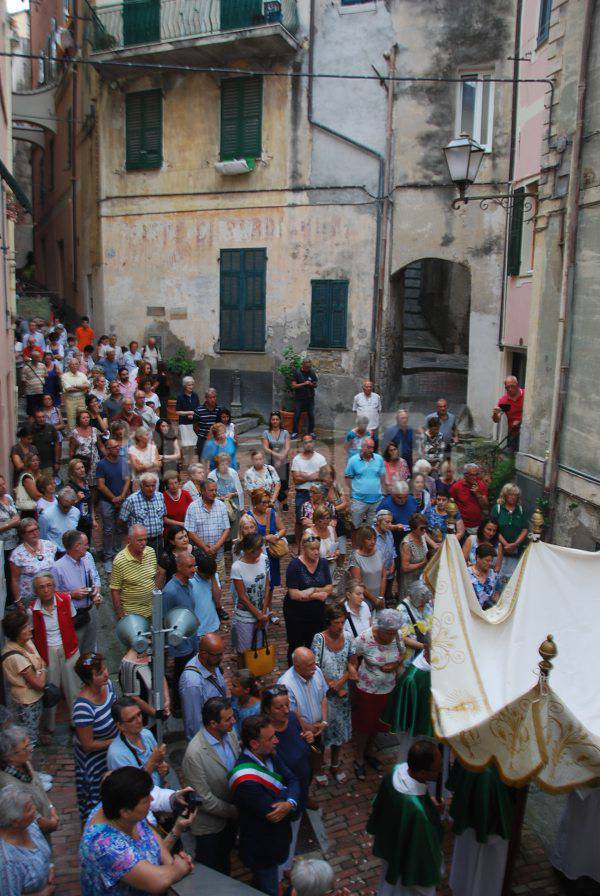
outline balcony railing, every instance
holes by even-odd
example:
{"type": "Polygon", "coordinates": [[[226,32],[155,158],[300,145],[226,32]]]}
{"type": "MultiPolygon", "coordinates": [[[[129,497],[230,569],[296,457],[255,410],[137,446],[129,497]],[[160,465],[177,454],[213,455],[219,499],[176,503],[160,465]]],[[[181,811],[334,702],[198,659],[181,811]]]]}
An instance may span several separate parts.
{"type": "Polygon", "coordinates": [[[292,35],[297,31],[298,23],[296,0],[128,0],[124,3],[107,5],[97,4],[91,26],[91,40],[94,52],[98,52],[194,37],[279,23],[292,35]]]}

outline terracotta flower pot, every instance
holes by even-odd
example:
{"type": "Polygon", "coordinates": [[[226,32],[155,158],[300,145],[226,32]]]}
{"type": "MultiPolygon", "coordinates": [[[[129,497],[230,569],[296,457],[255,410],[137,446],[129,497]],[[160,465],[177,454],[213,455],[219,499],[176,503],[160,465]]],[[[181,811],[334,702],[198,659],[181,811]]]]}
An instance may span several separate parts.
{"type": "Polygon", "coordinates": [[[294,417],[294,413],[291,411],[282,410],[281,413],[282,424],[282,428],[286,430],[291,434],[292,433],[292,429],[294,417]]]}
{"type": "Polygon", "coordinates": [[[171,422],[178,423],[178,413],[176,409],[177,399],[167,399],[167,420],[171,422]]]}

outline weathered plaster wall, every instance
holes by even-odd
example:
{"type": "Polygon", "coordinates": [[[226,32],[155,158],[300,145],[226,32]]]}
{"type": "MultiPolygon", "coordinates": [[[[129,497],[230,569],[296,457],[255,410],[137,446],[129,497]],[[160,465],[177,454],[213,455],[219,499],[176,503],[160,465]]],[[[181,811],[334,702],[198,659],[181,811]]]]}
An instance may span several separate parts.
{"type": "Polygon", "coordinates": [[[160,332],[166,345],[171,337],[194,349],[199,364],[200,384],[207,384],[209,367],[271,371],[287,344],[304,351],[309,344],[311,278],[342,278],[350,280],[348,319],[348,351],[311,352],[321,373],[320,401],[323,413],[327,407],[347,407],[355,390],[356,376],[368,373],[368,337],[370,330],[370,302],[364,300],[371,290],[370,248],[374,237],[371,211],[353,207],[308,206],[306,202],[285,208],[286,195],[270,194],[263,198],[264,208],[167,211],[152,215],[118,214],[115,202],[102,220],[104,253],[103,288],[107,299],[102,326],[108,332],[113,326],[123,333],[123,320],[127,320],[127,338],[142,338],[150,328],[160,332]],[[267,336],[265,353],[219,352],[219,253],[222,248],[267,248],[267,336]],[[165,308],[164,317],[146,313],[152,307],[165,308]]]}

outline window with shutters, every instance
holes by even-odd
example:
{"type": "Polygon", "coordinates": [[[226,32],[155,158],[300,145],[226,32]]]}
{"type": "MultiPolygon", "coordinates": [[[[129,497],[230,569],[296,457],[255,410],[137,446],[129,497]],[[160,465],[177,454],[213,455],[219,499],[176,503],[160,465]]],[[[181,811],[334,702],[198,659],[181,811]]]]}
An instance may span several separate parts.
{"type": "Polygon", "coordinates": [[[507,263],[507,273],[511,276],[524,276],[532,273],[533,265],[535,214],[538,186],[537,182],[532,182],[523,187],[514,190],[515,199],[511,215],[507,263]]]}
{"type": "Polygon", "coordinates": [[[234,351],[264,351],[265,341],[266,260],[267,256],[266,249],[226,249],[220,251],[220,349],[234,351]]]}
{"type": "Polygon", "coordinates": [[[311,329],[310,346],[316,348],[346,348],[347,322],[348,281],[342,280],[312,280],[311,314],[311,329]]]}
{"type": "Polygon", "coordinates": [[[544,42],[549,36],[551,12],[552,12],[552,0],[540,0],[540,6],[537,41],[538,45],[544,42]]]}
{"type": "Polygon", "coordinates": [[[255,77],[228,79],[221,81],[221,134],[220,157],[222,161],[234,159],[261,157],[262,149],[262,77],[255,77]]]}
{"type": "Polygon", "coordinates": [[[508,250],[507,257],[507,274],[510,276],[518,276],[520,272],[521,262],[522,239],[523,225],[523,210],[525,195],[525,188],[519,188],[514,190],[514,200],[511,215],[508,250]]]}
{"type": "Polygon", "coordinates": [[[126,170],[135,170],[160,168],[162,164],[162,94],[160,89],[126,94],[126,170]]]}

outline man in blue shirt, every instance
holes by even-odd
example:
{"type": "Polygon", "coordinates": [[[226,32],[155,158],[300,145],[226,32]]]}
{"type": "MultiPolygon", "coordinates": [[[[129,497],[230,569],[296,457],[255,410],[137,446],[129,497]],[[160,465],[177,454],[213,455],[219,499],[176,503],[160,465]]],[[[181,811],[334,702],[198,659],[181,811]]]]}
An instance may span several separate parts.
{"type": "Polygon", "coordinates": [[[116,358],[116,352],[114,348],[109,348],[106,352],[105,356],[98,361],[98,366],[102,368],[106,377],[107,381],[111,382],[111,381],[116,380],[118,375],[120,366],[116,358]]]}
{"type": "Polygon", "coordinates": [[[382,489],[381,480],[385,473],[385,467],[382,457],[374,452],[375,447],[373,438],[364,438],[360,453],[351,457],[348,462],[345,472],[345,477],[351,480],[351,517],[353,526],[357,528],[362,525],[373,526],[377,507],[382,497],[382,489]]]}
{"type": "Polygon", "coordinates": [[[200,641],[198,655],[189,661],[181,676],[179,683],[179,690],[183,712],[185,737],[187,741],[191,740],[200,728],[202,723],[202,708],[205,702],[211,697],[227,697],[227,685],[220,668],[224,652],[224,645],[222,637],[216,633],[203,635],[200,641]]]}
{"type": "MultiPolygon", "coordinates": [[[[378,511],[384,509],[390,511],[392,518],[392,523],[390,527],[393,535],[397,556],[400,557],[400,546],[404,537],[409,530],[409,520],[413,513],[418,512],[417,502],[409,492],[409,486],[404,480],[394,484],[391,494],[384,497],[377,507],[378,511]]],[[[400,584],[401,565],[399,561],[396,565],[396,574],[400,584]]]]}
{"type": "Polygon", "coordinates": [[[67,486],[59,491],[57,495],[57,503],[43,512],[39,518],[40,538],[53,542],[58,548],[57,557],[65,553],[62,539],[63,533],[77,528],[81,512],[74,506],[77,501],[77,496],[74,490],[67,486]]]}
{"type": "Polygon", "coordinates": [[[107,754],[107,768],[112,770],[125,766],[144,768],[151,776],[155,786],[161,786],[161,780],[168,772],[168,765],[166,761],[166,745],[158,746],[153,734],[143,727],[143,719],[141,710],[134,697],[125,696],[115,700],[111,707],[111,714],[119,732],[110,745],[107,754]]]}
{"type": "Polygon", "coordinates": [[[218,631],[220,624],[212,593],[214,576],[216,571],[216,560],[210,557],[199,556],[197,565],[194,554],[187,553],[177,555],[177,572],[163,589],[163,615],[175,608],[185,608],[195,614],[199,622],[198,630],[192,635],[186,638],[177,646],[168,648],[169,654],[174,660],[173,680],[174,698],[174,712],[178,711],[180,706],[178,689],[179,681],[184,668],[197,653],[199,640],[205,634],[218,631]]]}
{"type": "Polygon", "coordinates": [[[121,507],[129,492],[131,480],[124,472],[123,460],[119,455],[120,444],[114,439],[109,439],[106,445],[106,457],[99,462],[96,469],[96,484],[99,497],[99,509],[102,522],[102,538],[104,566],[107,573],[112,571],[113,559],[121,549],[121,535],[118,522],[121,507]]]}
{"type": "Polygon", "coordinates": [[[410,472],[412,472],[413,460],[413,448],[414,430],[408,426],[408,411],[401,409],[397,412],[396,419],[396,424],[390,427],[385,432],[380,447],[382,453],[390,442],[394,442],[398,448],[400,456],[406,461],[410,472]]]}

